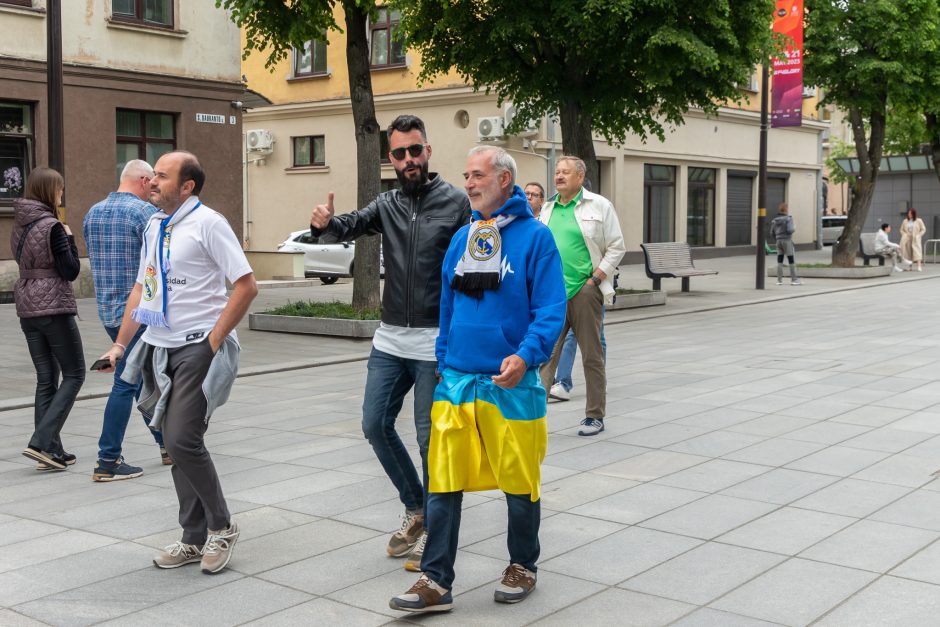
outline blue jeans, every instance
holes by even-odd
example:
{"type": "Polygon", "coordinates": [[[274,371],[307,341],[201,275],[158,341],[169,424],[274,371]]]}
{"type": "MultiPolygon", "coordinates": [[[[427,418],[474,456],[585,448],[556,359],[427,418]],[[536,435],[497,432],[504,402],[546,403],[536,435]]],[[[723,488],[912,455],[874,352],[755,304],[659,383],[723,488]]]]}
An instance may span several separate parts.
{"type": "MultiPolygon", "coordinates": [[[[457,551],[463,492],[431,493],[428,497],[426,516],[428,535],[421,565],[422,571],[433,581],[448,590],[452,588],[455,576],[454,567],[457,551]]],[[[536,572],[540,549],[538,536],[540,523],[540,501],[532,502],[529,495],[506,494],[508,513],[508,523],[507,546],[511,563],[520,564],[532,572],[536,572]]]]}
{"type": "MultiPolygon", "coordinates": [[[[99,451],[98,458],[103,461],[115,461],[121,457],[123,440],[133,407],[134,401],[138,398],[141,385],[132,385],[123,381],[120,377],[124,370],[126,360],[122,359],[117,362],[113,378],[113,385],[105,407],[102,430],[98,443],[99,451]]],[[[141,326],[126,348],[125,355],[129,355],[147,327],[141,326]]],[[[163,438],[160,432],[152,430],[144,417],[145,424],[152,434],[158,446],[163,447],[163,438]]],[[[106,327],[105,331],[114,342],[119,332],[119,327],[106,327]]]]}
{"type": "Polygon", "coordinates": [[[407,510],[424,511],[426,504],[425,487],[428,481],[427,458],[431,427],[430,413],[437,380],[436,372],[437,362],[401,358],[373,348],[368,361],[368,372],[363,403],[362,430],[389,478],[399,492],[399,498],[407,510]],[[405,395],[414,388],[414,413],[417,441],[422,461],[422,478],[420,479],[407,450],[395,429],[395,422],[402,407],[405,395]]]}
{"type": "MultiPolygon", "coordinates": [[[[563,345],[555,375],[554,383],[560,383],[566,391],[570,392],[573,388],[572,375],[573,364],[577,353],[577,342],[573,330],[569,330],[563,345]]],[[[600,339],[604,354],[604,359],[606,364],[606,340],[604,330],[603,321],[606,309],[602,308],[601,313],[601,318],[602,322],[600,339]]]]}

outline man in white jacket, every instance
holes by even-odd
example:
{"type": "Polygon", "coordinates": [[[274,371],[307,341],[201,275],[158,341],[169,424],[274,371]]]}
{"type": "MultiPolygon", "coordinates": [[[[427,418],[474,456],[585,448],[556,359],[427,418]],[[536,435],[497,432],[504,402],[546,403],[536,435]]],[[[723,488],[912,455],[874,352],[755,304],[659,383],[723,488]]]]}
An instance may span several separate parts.
{"type": "Polygon", "coordinates": [[[587,392],[585,415],[578,433],[583,436],[595,435],[603,431],[606,406],[606,373],[601,338],[602,312],[604,304],[611,304],[614,296],[613,277],[625,250],[624,241],[616,212],[609,200],[584,188],[585,164],[579,157],[563,156],[557,160],[554,183],[558,193],[543,206],[539,219],[552,230],[562,260],[567,300],[566,320],[549,362],[543,366],[540,373],[543,387],[548,391],[551,387],[565,337],[569,329],[573,329],[581,352],[587,392]]]}
{"type": "Polygon", "coordinates": [[[901,272],[906,269],[910,269],[913,265],[912,261],[902,257],[901,253],[900,246],[890,241],[888,236],[893,228],[887,223],[883,223],[875,238],[874,245],[875,253],[883,257],[892,259],[894,271],[901,272]],[[902,269],[902,264],[907,267],[902,269]]]}

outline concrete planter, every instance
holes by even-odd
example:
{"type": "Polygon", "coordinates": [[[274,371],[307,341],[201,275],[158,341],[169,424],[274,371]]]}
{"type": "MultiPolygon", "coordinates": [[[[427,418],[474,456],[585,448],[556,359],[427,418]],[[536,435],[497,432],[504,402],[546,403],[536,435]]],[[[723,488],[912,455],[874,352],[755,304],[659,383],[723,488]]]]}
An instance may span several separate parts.
{"type": "MultiPolygon", "coordinates": [[[[892,270],[891,266],[857,266],[850,268],[803,268],[797,267],[797,274],[802,278],[860,279],[875,278],[891,275],[892,270]]],[[[776,265],[767,268],[767,277],[776,277],[776,265]]],[[[784,266],[784,279],[789,280],[789,267],[784,266]]]]}
{"type": "Polygon", "coordinates": [[[381,322],[377,320],[351,320],[343,319],[277,315],[257,313],[250,313],[249,318],[249,328],[253,330],[288,333],[308,334],[332,336],[355,338],[371,338],[381,322]]]}
{"type": "Polygon", "coordinates": [[[660,305],[665,305],[668,294],[664,291],[651,291],[631,294],[617,294],[615,304],[606,306],[606,310],[615,310],[636,308],[660,305]]]}

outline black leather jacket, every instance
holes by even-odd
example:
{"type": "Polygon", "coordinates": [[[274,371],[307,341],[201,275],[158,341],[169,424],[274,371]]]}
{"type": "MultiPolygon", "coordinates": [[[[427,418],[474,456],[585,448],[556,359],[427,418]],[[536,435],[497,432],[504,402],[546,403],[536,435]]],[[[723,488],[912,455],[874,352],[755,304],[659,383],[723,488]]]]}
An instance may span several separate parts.
{"type": "Polygon", "coordinates": [[[447,183],[436,173],[430,173],[428,182],[423,186],[416,197],[407,196],[398,189],[383,193],[361,210],[333,217],[327,227],[322,231],[311,226],[311,234],[325,242],[350,241],[364,235],[382,234],[385,277],[382,304],[382,321],[393,326],[430,328],[439,326],[442,262],[454,233],[470,221],[471,210],[468,197],[463,191],[447,183]]]}

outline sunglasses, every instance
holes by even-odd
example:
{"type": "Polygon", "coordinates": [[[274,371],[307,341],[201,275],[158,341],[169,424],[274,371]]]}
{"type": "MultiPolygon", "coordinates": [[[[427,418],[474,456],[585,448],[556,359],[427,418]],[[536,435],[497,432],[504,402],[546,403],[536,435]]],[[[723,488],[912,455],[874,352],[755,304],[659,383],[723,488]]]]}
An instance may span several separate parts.
{"type": "Polygon", "coordinates": [[[396,160],[400,161],[404,159],[407,150],[408,155],[414,158],[418,157],[424,152],[425,144],[414,144],[404,148],[397,148],[390,151],[390,155],[396,160]]]}

